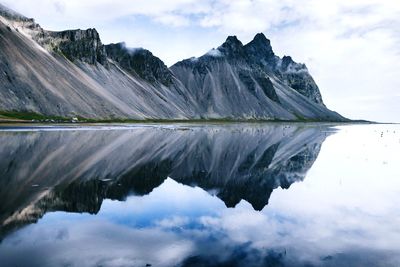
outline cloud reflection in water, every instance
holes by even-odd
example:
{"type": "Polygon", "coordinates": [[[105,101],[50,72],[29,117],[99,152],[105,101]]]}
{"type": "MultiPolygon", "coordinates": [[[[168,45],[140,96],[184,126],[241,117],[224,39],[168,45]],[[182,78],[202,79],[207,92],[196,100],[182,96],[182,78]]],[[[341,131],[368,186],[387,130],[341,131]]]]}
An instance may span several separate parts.
{"type": "MultiPolygon", "coordinates": [[[[4,263],[34,266],[144,266],[148,264],[155,266],[397,266],[400,261],[400,212],[395,208],[400,185],[397,178],[398,170],[389,166],[396,165],[396,157],[389,157],[387,165],[373,165],[375,169],[368,169],[369,163],[354,159],[347,166],[348,158],[357,158],[365,142],[377,142],[374,129],[363,126],[351,126],[328,138],[321,150],[321,154],[303,182],[292,184],[289,190],[277,188],[269,200],[269,204],[260,211],[255,210],[253,205],[243,199],[233,208],[226,208],[226,199],[220,197],[220,192],[227,188],[232,192],[238,189],[233,184],[217,182],[224,175],[205,176],[209,183],[198,181],[197,187],[191,180],[176,176],[164,180],[147,194],[130,195],[123,201],[105,199],[96,215],[73,213],[49,210],[38,223],[29,225],[7,236],[0,245],[0,261],[4,263]],[[365,138],[357,138],[360,131],[367,134],[365,138]],[[382,174],[381,179],[372,177],[378,173],[382,174]]],[[[363,150],[374,162],[383,155],[376,155],[377,147],[363,150]]],[[[284,161],[274,161],[287,150],[281,151],[277,150],[269,167],[284,161]]],[[[399,144],[392,143],[385,156],[399,148],[399,144]]],[[[196,168],[191,168],[179,171],[182,175],[192,173],[196,168]]],[[[176,173],[178,168],[172,168],[169,174],[176,173]]],[[[251,182],[237,183],[252,186],[251,182]]],[[[79,182],[83,189],[88,184],[79,182]]],[[[238,182],[243,176],[235,176],[238,182]]],[[[280,148],[286,144],[281,141],[280,148]]]]}

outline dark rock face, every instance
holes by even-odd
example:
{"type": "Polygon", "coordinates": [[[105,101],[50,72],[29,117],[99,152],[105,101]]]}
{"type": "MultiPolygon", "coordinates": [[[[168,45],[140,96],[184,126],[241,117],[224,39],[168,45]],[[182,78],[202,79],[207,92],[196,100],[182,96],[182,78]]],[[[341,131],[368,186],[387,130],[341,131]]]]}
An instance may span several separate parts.
{"type": "Polygon", "coordinates": [[[248,43],[245,47],[246,53],[248,56],[248,60],[250,64],[256,64],[266,71],[271,71],[285,82],[289,86],[308,98],[315,103],[323,105],[322,97],[319,89],[309,73],[307,67],[303,64],[294,62],[291,57],[285,56],[281,59],[275,55],[272,49],[270,41],[265,36],[263,33],[258,33],[251,42],[248,43]]]}
{"type": "Polygon", "coordinates": [[[276,92],[270,79],[266,76],[261,75],[261,76],[255,78],[263,91],[267,97],[276,102],[279,103],[279,98],[276,92]]]}
{"type": "Polygon", "coordinates": [[[58,52],[65,56],[68,59],[73,62],[77,60],[90,64],[95,65],[99,63],[103,65],[107,65],[107,56],[105,48],[101,42],[100,37],[96,29],[88,29],[86,30],[70,30],[59,32],[53,32],[45,31],[43,40],[40,42],[44,45],[49,45],[53,51],[58,52]]]}
{"type": "Polygon", "coordinates": [[[143,79],[151,83],[159,82],[167,86],[171,85],[173,81],[173,77],[172,74],[164,63],[160,59],[156,57],[149,51],[145,49],[130,49],[126,47],[125,43],[119,43],[115,44],[110,44],[105,46],[108,57],[116,62],[125,70],[131,73],[136,74],[143,79]]]}
{"type": "Polygon", "coordinates": [[[279,98],[275,90],[271,81],[268,76],[264,75],[261,73],[253,78],[250,72],[244,70],[239,72],[239,78],[247,87],[250,91],[251,93],[255,94],[258,85],[267,97],[272,100],[278,103],[279,103],[279,98]]]}
{"type": "Polygon", "coordinates": [[[312,77],[309,73],[305,64],[301,64],[294,62],[290,56],[284,56],[281,61],[279,66],[276,69],[276,74],[280,77],[291,87],[314,102],[319,104],[324,105],[321,94],[318,87],[312,77]]]}
{"type": "Polygon", "coordinates": [[[245,55],[244,53],[243,44],[238,40],[236,36],[229,36],[226,40],[218,49],[221,53],[227,57],[232,58],[239,58],[244,56],[245,55]]]}
{"type": "Polygon", "coordinates": [[[255,64],[260,66],[263,68],[267,68],[267,70],[271,69],[271,70],[275,69],[277,63],[278,57],[274,53],[269,39],[267,39],[263,33],[259,33],[255,35],[253,40],[244,46],[246,53],[248,62],[251,64],[255,64]]]}

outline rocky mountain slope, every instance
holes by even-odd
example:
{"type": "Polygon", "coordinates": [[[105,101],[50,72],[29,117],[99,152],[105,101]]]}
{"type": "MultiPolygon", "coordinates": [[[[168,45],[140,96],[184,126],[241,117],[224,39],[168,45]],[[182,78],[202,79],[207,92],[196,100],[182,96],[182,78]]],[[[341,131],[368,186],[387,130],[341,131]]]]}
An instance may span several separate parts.
{"type": "Polygon", "coordinates": [[[103,45],[98,32],[94,29],[55,32],[42,29],[33,19],[29,19],[0,5],[0,111],[32,112],[41,114],[68,117],[77,116],[98,119],[221,119],[307,120],[342,121],[347,120],[324,106],[319,89],[303,64],[296,63],[289,57],[278,58],[273,52],[270,43],[263,34],[257,34],[252,42],[244,46],[236,37],[229,37],[224,44],[201,57],[181,61],[169,68],[158,58],[145,49],[129,49],[123,43],[103,45]]]}
{"type": "Polygon", "coordinates": [[[332,120],[339,117],[324,106],[319,89],[303,64],[296,63],[289,57],[280,58],[275,55],[268,39],[261,33],[256,35],[250,43],[244,45],[234,36],[230,36],[220,47],[211,50],[200,58],[193,58],[181,61],[172,66],[171,70],[196,97],[197,101],[202,104],[203,112],[211,116],[216,113],[221,116],[231,113],[233,117],[242,116],[249,118],[261,116],[266,117],[282,118],[294,120],[301,118],[307,118],[332,120]]]}

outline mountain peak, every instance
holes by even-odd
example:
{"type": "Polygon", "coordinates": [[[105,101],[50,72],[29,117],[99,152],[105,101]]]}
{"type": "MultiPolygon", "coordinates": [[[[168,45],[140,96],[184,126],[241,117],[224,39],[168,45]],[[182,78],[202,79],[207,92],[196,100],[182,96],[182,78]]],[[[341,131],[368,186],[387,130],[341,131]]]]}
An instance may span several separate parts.
{"type": "Polygon", "coordinates": [[[42,36],[38,37],[37,40],[42,46],[49,47],[56,52],[61,52],[61,54],[71,61],[79,60],[92,65],[99,63],[107,67],[107,56],[103,45],[101,42],[99,34],[95,28],[90,28],[84,30],[78,29],[59,31],[47,31],[43,32],[42,36]]]}
{"type": "Polygon", "coordinates": [[[232,35],[234,36],[228,36],[225,42],[226,43],[230,43],[240,45],[242,45],[241,41],[238,39],[236,35],[232,35]]]}
{"type": "Polygon", "coordinates": [[[286,71],[291,64],[295,63],[291,57],[286,55],[284,56],[283,57],[281,63],[281,70],[286,71]]]}
{"type": "Polygon", "coordinates": [[[228,36],[226,40],[218,49],[220,51],[225,55],[227,56],[234,57],[239,56],[243,54],[243,45],[241,41],[235,36],[228,36]]]}
{"type": "Polygon", "coordinates": [[[266,67],[274,69],[276,62],[276,57],[273,51],[270,40],[266,38],[266,36],[262,33],[258,33],[254,36],[253,40],[244,46],[246,53],[253,63],[259,64],[266,67]]]}
{"type": "Polygon", "coordinates": [[[134,73],[143,79],[149,82],[154,84],[158,81],[166,86],[170,86],[173,82],[173,78],[171,73],[165,64],[157,57],[152,54],[149,50],[142,48],[128,48],[125,43],[118,43],[114,44],[105,45],[105,49],[108,56],[110,58],[116,62],[124,69],[130,73],[134,73]]]}
{"type": "Polygon", "coordinates": [[[271,44],[269,39],[267,39],[265,35],[263,33],[260,33],[256,34],[252,41],[245,45],[246,48],[250,53],[260,55],[260,56],[270,58],[275,56],[274,52],[273,52],[271,44]]]}
{"type": "Polygon", "coordinates": [[[261,32],[262,33],[258,33],[254,36],[253,41],[254,42],[260,43],[264,43],[270,45],[270,40],[266,38],[266,36],[261,32]]]}

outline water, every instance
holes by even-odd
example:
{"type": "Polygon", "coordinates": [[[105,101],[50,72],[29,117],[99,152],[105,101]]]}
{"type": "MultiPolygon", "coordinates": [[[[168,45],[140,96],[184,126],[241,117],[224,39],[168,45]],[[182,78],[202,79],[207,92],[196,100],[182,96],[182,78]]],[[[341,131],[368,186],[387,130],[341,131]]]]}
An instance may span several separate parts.
{"type": "Polygon", "coordinates": [[[400,126],[394,125],[260,124],[196,125],[150,125],[122,126],[15,128],[0,128],[0,266],[7,266],[400,266],[400,126]]]}

